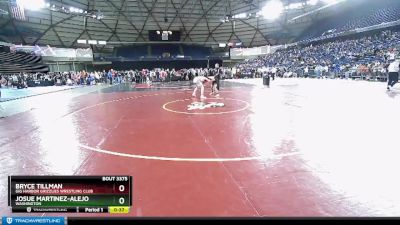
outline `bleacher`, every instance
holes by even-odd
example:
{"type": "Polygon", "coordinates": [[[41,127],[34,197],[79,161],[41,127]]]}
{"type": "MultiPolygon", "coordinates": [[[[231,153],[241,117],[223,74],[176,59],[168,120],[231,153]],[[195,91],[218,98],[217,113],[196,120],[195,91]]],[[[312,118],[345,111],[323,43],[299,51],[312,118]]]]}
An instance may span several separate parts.
{"type": "Polygon", "coordinates": [[[126,47],[120,47],[116,49],[114,56],[110,57],[96,57],[101,60],[118,61],[130,61],[153,60],[158,60],[162,59],[167,60],[206,60],[212,53],[211,48],[202,46],[195,45],[173,44],[151,44],[147,45],[137,45],[126,47]]]}
{"type": "Polygon", "coordinates": [[[181,55],[179,47],[179,45],[173,44],[154,44],[149,46],[151,46],[151,56],[159,58],[175,58],[179,55],[181,55]]]}
{"type": "Polygon", "coordinates": [[[376,25],[400,20],[400,1],[396,0],[384,0],[374,1],[370,0],[365,2],[362,7],[352,8],[341,12],[332,16],[316,22],[303,32],[304,33],[297,38],[297,41],[302,41],[311,40],[316,38],[353,30],[376,25]]]}
{"type": "Polygon", "coordinates": [[[307,66],[310,72],[306,76],[321,76],[322,71],[331,76],[337,76],[353,78],[366,79],[378,80],[382,80],[386,79],[386,72],[382,72],[389,61],[390,54],[398,54],[397,51],[400,47],[400,31],[396,31],[389,29],[387,30],[371,33],[363,33],[363,36],[355,37],[344,39],[337,39],[324,42],[300,45],[296,45],[280,49],[273,53],[253,59],[245,61],[236,66],[243,71],[250,71],[255,68],[266,67],[274,67],[282,69],[282,71],[289,71],[301,76],[307,66]]]}
{"type": "Polygon", "coordinates": [[[204,59],[211,55],[211,48],[201,46],[191,45],[183,45],[183,49],[184,55],[192,58],[193,59],[204,59]]]}
{"type": "Polygon", "coordinates": [[[117,48],[116,51],[115,56],[117,57],[121,57],[134,60],[138,60],[147,56],[148,56],[148,46],[144,45],[133,45],[135,46],[123,47],[117,48]]]}
{"type": "Polygon", "coordinates": [[[3,74],[14,74],[23,72],[32,73],[45,73],[49,72],[49,67],[46,65],[42,64],[42,60],[40,56],[31,55],[27,54],[15,53],[0,51],[0,73],[3,74]]]}

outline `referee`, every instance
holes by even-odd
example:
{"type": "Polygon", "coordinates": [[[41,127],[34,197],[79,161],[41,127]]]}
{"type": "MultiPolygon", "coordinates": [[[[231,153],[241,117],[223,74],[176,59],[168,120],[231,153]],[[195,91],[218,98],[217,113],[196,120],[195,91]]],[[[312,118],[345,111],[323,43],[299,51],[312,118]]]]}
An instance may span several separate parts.
{"type": "Polygon", "coordinates": [[[387,90],[390,91],[390,87],[391,88],[398,82],[399,76],[399,70],[400,60],[398,59],[396,59],[389,64],[388,69],[389,74],[388,77],[388,81],[387,90]]]}
{"type": "Polygon", "coordinates": [[[220,81],[222,73],[223,72],[218,63],[216,65],[215,64],[216,72],[214,76],[214,79],[216,84],[216,88],[219,93],[220,89],[220,81]]]}
{"type": "Polygon", "coordinates": [[[214,77],[216,84],[216,88],[219,92],[220,90],[220,85],[221,73],[222,73],[221,69],[217,69],[217,71],[214,77]]]}
{"type": "Polygon", "coordinates": [[[0,75],[0,99],[1,97],[1,89],[4,84],[5,86],[7,82],[4,77],[0,75]]]}

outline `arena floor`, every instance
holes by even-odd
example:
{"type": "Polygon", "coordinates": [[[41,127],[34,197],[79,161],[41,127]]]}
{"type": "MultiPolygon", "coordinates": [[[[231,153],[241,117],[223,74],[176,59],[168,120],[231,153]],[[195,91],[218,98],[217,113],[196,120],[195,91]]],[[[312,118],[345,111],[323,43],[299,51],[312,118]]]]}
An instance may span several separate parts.
{"type": "Polygon", "coordinates": [[[390,92],[386,92],[384,83],[340,80],[279,79],[273,81],[270,88],[263,87],[260,80],[242,80],[224,82],[220,99],[207,99],[206,102],[224,103],[224,107],[187,110],[187,106],[193,102],[190,85],[177,83],[151,88],[144,85],[134,87],[127,85],[81,88],[1,103],[5,109],[1,112],[5,118],[0,119],[0,154],[1,172],[0,191],[0,215],[11,215],[10,210],[7,206],[7,175],[132,175],[134,179],[133,207],[129,216],[400,216],[400,181],[399,177],[400,135],[400,87],[390,92]]]}

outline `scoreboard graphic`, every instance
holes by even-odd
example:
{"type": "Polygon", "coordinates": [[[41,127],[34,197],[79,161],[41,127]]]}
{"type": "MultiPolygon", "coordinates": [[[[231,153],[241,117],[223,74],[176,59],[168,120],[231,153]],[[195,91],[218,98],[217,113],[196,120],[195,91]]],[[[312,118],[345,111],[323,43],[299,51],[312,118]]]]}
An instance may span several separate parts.
{"type": "Polygon", "coordinates": [[[13,213],[115,213],[119,214],[128,213],[132,203],[132,176],[8,176],[8,204],[11,208],[13,213]]]}

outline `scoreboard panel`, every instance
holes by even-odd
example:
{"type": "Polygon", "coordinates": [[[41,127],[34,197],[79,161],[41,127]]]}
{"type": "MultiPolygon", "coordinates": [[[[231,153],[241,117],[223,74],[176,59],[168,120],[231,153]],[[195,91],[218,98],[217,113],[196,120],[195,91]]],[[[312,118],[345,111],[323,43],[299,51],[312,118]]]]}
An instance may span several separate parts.
{"type": "Polygon", "coordinates": [[[163,41],[167,42],[169,41],[173,41],[177,42],[181,40],[181,32],[179,31],[166,31],[150,30],[149,33],[149,41],[163,41]]]}
{"type": "Polygon", "coordinates": [[[51,213],[51,212],[58,213],[128,213],[131,205],[132,207],[132,176],[110,176],[105,176],[9,176],[8,181],[9,185],[8,190],[8,205],[12,208],[12,212],[19,213],[44,213],[42,212],[51,213]]]}

